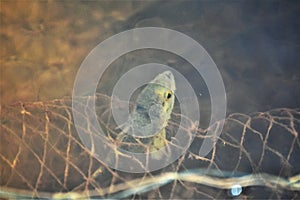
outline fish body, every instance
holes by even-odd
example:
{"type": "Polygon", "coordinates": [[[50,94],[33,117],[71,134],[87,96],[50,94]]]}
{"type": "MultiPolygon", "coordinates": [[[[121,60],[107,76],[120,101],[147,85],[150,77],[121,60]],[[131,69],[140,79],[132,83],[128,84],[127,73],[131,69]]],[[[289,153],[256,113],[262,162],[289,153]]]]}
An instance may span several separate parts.
{"type": "MultiPolygon", "coordinates": [[[[173,75],[171,71],[166,71],[162,73],[157,75],[153,80],[149,82],[146,86],[140,93],[137,98],[125,129],[118,137],[118,139],[128,144],[125,149],[134,152],[144,153],[145,151],[152,152],[156,151],[160,149],[166,145],[166,133],[165,129],[171,116],[172,111],[174,106],[175,96],[175,80],[173,75]]],[[[151,154],[157,159],[160,159],[162,155],[151,154]]]]}

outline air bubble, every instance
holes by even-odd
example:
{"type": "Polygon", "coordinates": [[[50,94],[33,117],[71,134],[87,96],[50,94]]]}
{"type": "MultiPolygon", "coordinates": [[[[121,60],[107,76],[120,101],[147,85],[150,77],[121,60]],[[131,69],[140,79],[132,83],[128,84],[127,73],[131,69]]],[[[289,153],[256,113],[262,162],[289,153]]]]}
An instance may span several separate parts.
{"type": "Polygon", "coordinates": [[[235,185],[231,187],[230,191],[230,195],[234,197],[236,197],[240,195],[242,191],[242,189],[241,185],[235,185]]]}

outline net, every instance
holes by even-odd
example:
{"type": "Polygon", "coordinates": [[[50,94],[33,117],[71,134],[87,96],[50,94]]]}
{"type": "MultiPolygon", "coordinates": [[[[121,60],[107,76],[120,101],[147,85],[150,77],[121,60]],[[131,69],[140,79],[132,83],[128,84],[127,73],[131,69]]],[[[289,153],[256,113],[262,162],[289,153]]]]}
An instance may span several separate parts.
{"type": "MultiPolygon", "coordinates": [[[[198,127],[197,123],[190,121],[186,127],[180,127],[180,120],[185,117],[179,113],[173,112],[167,128],[167,140],[172,143],[173,134],[177,129],[182,128],[195,137],[187,151],[175,162],[162,169],[145,173],[126,173],[111,168],[103,161],[94,156],[93,152],[82,144],[73,123],[72,114],[72,102],[71,98],[66,98],[47,102],[19,103],[1,106],[1,128],[0,165],[1,179],[0,198],[53,198],[57,199],[96,198],[127,198],[136,199],[153,198],[157,199],[172,198],[226,198],[235,196],[257,198],[299,198],[300,186],[300,143],[298,134],[300,127],[300,109],[281,108],[268,111],[249,114],[233,113],[227,116],[222,133],[218,138],[205,134],[209,130],[218,130],[219,121],[207,128],[198,127]],[[197,155],[204,139],[209,137],[215,142],[213,150],[205,158],[197,155]]],[[[111,97],[101,94],[96,94],[96,109],[98,116],[98,121],[105,130],[105,137],[112,141],[118,132],[112,119],[110,109],[111,97]]],[[[92,97],[86,97],[87,105],[92,97]]]]}

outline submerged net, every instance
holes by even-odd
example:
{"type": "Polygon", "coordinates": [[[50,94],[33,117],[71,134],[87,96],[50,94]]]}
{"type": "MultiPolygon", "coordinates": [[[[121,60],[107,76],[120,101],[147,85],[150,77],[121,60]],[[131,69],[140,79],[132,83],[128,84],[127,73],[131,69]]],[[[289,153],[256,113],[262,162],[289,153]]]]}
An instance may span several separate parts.
{"type": "MultiPolygon", "coordinates": [[[[197,155],[204,139],[211,136],[205,135],[208,130],[217,130],[220,121],[207,128],[198,127],[195,122],[190,122],[188,127],[180,127],[179,120],[184,117],[178,113],[173,112],[167,128],[167,139],[171,142],[175,130],[182,128],[195,137],[189,149],[175,162],[162,169],[153,172],[141,173],[126,173],[111,168],[104,162],[93,155],[92,151],[84,146],[79,138],[72,119],[72,100],[67,98],[48,102],[21,103],[1,107],[1,118],[0,135],[1,139],[0,154],[0,169],[1,175],[0,198],[55,198],[59,199],[70,198],[130,198],[134,199],[155,198],[225,198],[237,196],[251,198],[299,198],[300,186],[300,143],[298,134],[300,130],[300,109],[281,108],[264,112],[259,112],[248,115],[239,113],[230,114],[224,121],[225,124],[221,136],[212,139],[216,142],[214,148],[205,158],[197,155]]],[[[97,94],[96,110],[99,122],[106,131],[105,136],[113,140],[117,134],[110,111],[111,98],[102,94],[97,94]]],[[[85,101],[89,103],[89,96],[85,101]]]]}

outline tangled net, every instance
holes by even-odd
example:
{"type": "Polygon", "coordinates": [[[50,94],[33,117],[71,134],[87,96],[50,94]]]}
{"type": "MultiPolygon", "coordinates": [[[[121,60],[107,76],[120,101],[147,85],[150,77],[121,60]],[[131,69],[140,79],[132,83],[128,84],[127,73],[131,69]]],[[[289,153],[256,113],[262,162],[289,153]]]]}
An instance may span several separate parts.
{"type": "MultiPolygon", "coordinates": [[[[209,129],[216,130],[220,121],[205,129],[197,127],[192,121],[189,127],[181,127],[189,132],[193,132],[195,137],[189,149],[175,162],[162,169],[153,172],[132,174],[112,169],[101,160],[94,156],[92,152],[83,145],[77,134],[72,118],[72,102],[70,98],[46,102],[22,103],[1,107],[1,129],[0,164],[1,179],[0,198],[52,198],[56,199],[97,198],[130,198],[134,199],[155,198],[227,198],[234,195],[231,190],[238,188],[242,189],[240,196],[250,198],[299,198],[300,186],[300,144],[298,135],[300,127],[300,109],[290,109],[286,108],[276,109],[265,112],[259,112],[249,115],[238,113],[231,114],[224,120],[225,124],[221,135],[217,138],[212,138],[215,142],[215,146],[209,155],[202,157],[198,156],[199,149],[204,139],[208,137],[206,133],[209,129]]],[[[107,131],[106,136],[113,138],[116,131],[111,119],[110,107],[111,97],[101,94],[97,94],[97,103],[96,107],[99,122],[107,131]]],[[[182,116],[177,113],[173,113],[167,129],[168,136],[173,137],[172,132],[179,128],[179,121],[182,116]]],[[[86,102],[90,101],[88,96],[86,102]]]]}

